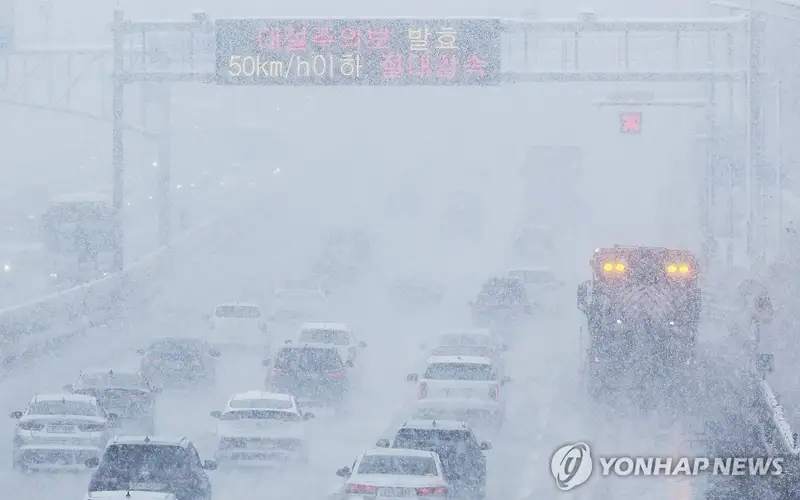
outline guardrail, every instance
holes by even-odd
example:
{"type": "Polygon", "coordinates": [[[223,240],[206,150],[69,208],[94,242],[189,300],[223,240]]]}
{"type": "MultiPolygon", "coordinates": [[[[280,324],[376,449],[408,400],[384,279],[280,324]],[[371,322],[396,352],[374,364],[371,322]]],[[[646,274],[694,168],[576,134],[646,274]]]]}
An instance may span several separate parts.
{"type": "Polygon", "coordinates": [[[87,326],[104,322],[113,314],[117,303],[130,299],[136,295],[147,296],[152,290],[151,286],[167,267],[176,251],[204,246],[199,243],[221,222],[230,220],[250,208],[246,202],[244,207],[224,214],[198,225],[183,233],[168,246],[162,247],[137,261],[123,271],[19,305],[0,310],[0,365],[22,356],[34,338],[39,343],[47,342],[50,337],[63,336],[87,326]]]}

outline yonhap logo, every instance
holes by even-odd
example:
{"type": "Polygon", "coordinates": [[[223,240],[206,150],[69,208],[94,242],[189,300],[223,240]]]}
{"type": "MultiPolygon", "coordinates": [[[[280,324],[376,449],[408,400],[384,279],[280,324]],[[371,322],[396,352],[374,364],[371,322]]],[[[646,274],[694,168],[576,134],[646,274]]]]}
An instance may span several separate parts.
{"type": "Polygon", "coordinates": [[[593,465],[590,448],[588,444],[581,442],[563,445],[556,450],[551,459],[551,471],[555,479],[557,487],[563,491],[567,491],[583,484],[588,480],[592,473],[593,465]]]}

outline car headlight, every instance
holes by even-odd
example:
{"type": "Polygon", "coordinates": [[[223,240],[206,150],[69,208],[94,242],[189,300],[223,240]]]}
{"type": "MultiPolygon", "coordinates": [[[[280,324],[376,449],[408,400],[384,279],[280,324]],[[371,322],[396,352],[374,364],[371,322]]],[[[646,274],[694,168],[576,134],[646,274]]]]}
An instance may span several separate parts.
{"type": "Polygon", "coordinates": [[[5,272],[9,272],[12,270],[12,266],[8,263],[5,263],[3,266],[3,271],[5,272]]]}

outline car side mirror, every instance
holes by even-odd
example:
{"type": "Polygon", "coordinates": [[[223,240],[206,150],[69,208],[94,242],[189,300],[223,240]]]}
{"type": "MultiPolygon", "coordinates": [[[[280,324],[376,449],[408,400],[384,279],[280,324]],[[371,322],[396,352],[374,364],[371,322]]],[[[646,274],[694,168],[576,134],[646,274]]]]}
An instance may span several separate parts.
{"type": "Polygon", "coordinates": [[[348,368],[354,368],[354,364],[352,360],[349,360],[345,362],[345,366],[348,368]]]}
{"type": "Polygon", "coordinates": [[[271,366],[271,362],[270,359],[266,359],[262,360],[261,364],[263,367],[267,367],[271,366]]]}
{"type": "Polygon", "coordinates": [[[23,415],[23,412],[19,411],[15,411],[10,413],[10,418],[15,419],[21,419],[23,415]]]}
{"type": "Polygon", "coordinates": [[[368,347],[367,343],[363,341],[359,341],[358,343],[358,347],[363,349],[368,347]]]}
{"type": "Polygon", "coordinates": [[[762,376],[766,377],[766,376],[774,371],[774,355],[770,354],[759,354],[757,360],[757,367],[762,376]]]}
{"type": "Polygon", "coordinates": [[[384,438],[380,439],[376,442],[376,447],[383,448],[388,448],[390,447],[390,443],[388,439],[384,438]]]}
{"type": "Polygon", "coordinates": [[[222,412],[218,410],[213,410],[215,411],[212,411],[208,414],[213,418],[220,419],[222,416],[222,412]]]}
{"type": "Polygon", "coordinates": [[[340,477],[345,478],[350,476],[350,471],[349,467],[344,467],[336,471],[336,475],[340,477]]]}
{"type": "Polygon", "coordinates": [[[74,389],[74,386],[71,384],[67,384],[62,387],[63,391],[70,393],[72,393],[74,389]]]}
{"type": "Polygon", "coordinates": [[[112,427],[112,428],[117,426],[119,421],[119,415],[115,413],[108,413],[107,415],[107,419],[110,427],[112,427]]]}
{"type": "Polygon", "coordinates": [[[213,349],[209,351],[209,355],[212,357],[217,358],[221,357],[222,353],[219,350],[213,349]]]}
{"type": "Polygon", "coordinates": [[[501,385],[504,385],[510,383],[512,380],[510,376],[504,376],[501,380],[501,385]]]}
{"type": "Polygon", "coordinates": [[[292,344],[292,340],[285,340],[284,344],[292,344]]]}
{"type": "Polygon", "coordinates": [[[87,468],[96,468],[99,466],[99,462],[100,462],[98,457],[92,457],[88,459],[84,462],[84,463],[87,468]]]}
{"type": "Polygon", "coordinates": [[[144,355],[145,354],[145,350],[143,349],[138,349],[137,348],[136,353],[140,355],[144,355]]]}
{"type": "Polygon", "coordinates": [[[407,381],[410,382],[417,382],[419,377],[418,378],[418,374],[411,374],[407,375],[407,381]]]}
{"type": "Polygon", "coordinates": [[[216,461],[212,460],[205,460],[202,464],[201,468],[205,470],[215,470],[217,469],[217,465],[216,461]]]}
{"type": "Polygon", "coordinates": [[[306,420],[311,420],[315,418],[315,414],[313,413],[304,413],[303,417],[305,421],[306,420]]]}
{"type": "Polygon", "coordinates": [[[267,325],[265,324],[261,324],[259,328],[260,328],[260,331],[264,333],[268,333],[269,331],[269,329],[267,325]]]}
{"type": "Polygon", "coordinates": [[[492,446],[490,442],[485,442],[485,441],[480,443],[480,450],[485,451],[491,450],[492,448],[492,446]]]}

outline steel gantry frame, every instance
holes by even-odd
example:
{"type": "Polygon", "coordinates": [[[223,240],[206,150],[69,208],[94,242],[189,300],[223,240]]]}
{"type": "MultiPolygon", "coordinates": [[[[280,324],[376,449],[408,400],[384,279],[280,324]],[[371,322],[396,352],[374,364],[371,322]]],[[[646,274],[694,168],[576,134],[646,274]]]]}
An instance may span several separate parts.
{"type": "MultiPolygon", "coordinates": [[[[747,171],[748,201],[747,245],[750,256],[764,255],[753,246],[760,241],[756,222],[760,217],[758,199],[768,166],[765,160],[766,141],[763,116],[763,56],[764,22],[759,13],[749,12],[744,15],[704,19],[600,19],[589,13],[575,19],[503,19],[503,82],[508,84],[591,82],[657,82],[706,84],[706,134],[707,159],[703,174],[702,200],[706,209],[701,222],[707,235],[715,232],[710,209],[720,187],[715,181],[720,169],[733,169],[732,165],[719,165],[717,158],[721,142],[717,140],[720,104],[717,94],[720,84],[747,89],[747,118],[733,117],[734,97],[730,89],[729,122],[747,122],[747,171]],[[647,65],[647,54],[635,55],[638,37],[655,35],[667,44],[660,49],[673,55],[671,67],[647,65]],[[617,49],[614,59],[597,67],[597,57],[588,54],[598,38],[614,38],[617,49]],[[692,67],[682,53],[688,43],[705,38],[705,64],[692,67]],[[744,47],[742,57],[736,59],[737,47],[744,47]]],[[[159,233],[163,244],[169,241],[170,119],[170,84],[186,82],[215,83],[215,42],[213,22],[203,13],[196,13],[187,21],[133,21],[126,19],[122,10],[116,9],[112,25],[113,42],[110,48],[60,50],[65,58],[94,57],[95,64],[108,66],[111,86],[111,104],[109,113],[97,113],[93,118],[112,121],[113,206],[120,214],[124,202],[125,130],[137,130],[158,139],[160,178],[158,196],[160,202],[159,233]],[[134,83],[159,86],[160,129],[154,134],[126,124],[126,87],[134,83]]],[[[0,68],[17,58],[28,68],[33,58],[47,51],[20,49],[0,57],[0,68]]],[[[0,80],[0,97],[11,103],[35,106],[22,99],[13,101],[5,97],[10,71],[6,68],[6,77],[0,80]]],[[[118,269],[124,264],[123,248],[120,244],[115,259],[118,269]]],[[[38,105],[57,110],[52,102],[38,105]]],[[[737,203],[729,191],[729,204],[737,203]]],[[[69,95],[71,85],[62,94],[69,95]]]]}

